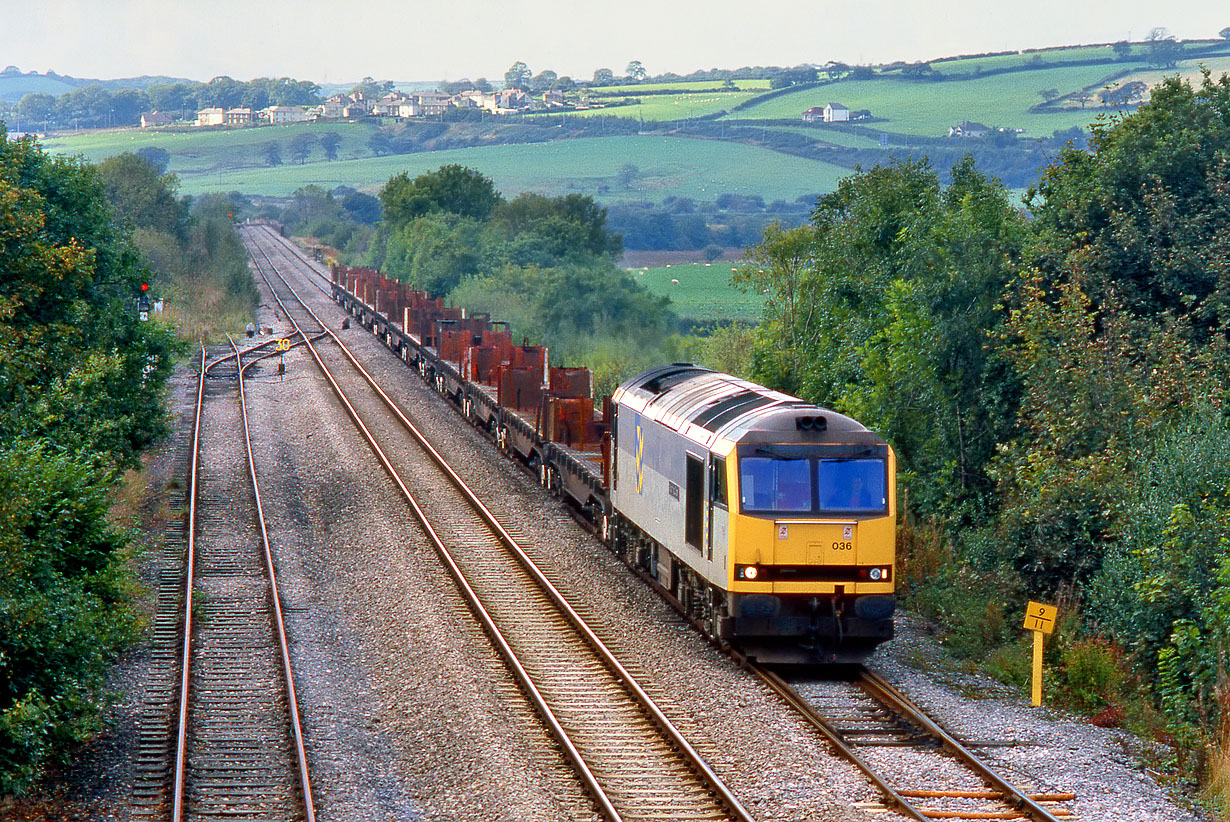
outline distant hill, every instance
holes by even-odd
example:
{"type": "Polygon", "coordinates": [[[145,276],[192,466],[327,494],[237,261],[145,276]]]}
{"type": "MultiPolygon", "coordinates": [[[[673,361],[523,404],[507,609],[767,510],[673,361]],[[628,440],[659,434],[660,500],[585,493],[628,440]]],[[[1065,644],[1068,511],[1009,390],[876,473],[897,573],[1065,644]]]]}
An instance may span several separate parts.
{"type": "Polygon", "coordinates": [[[144,89],[151,85],[161,83],[194,82],[186,79],[163,76],[146,76],[106,80],[71,77],[50,72],[43,74],[36,72],[22,72],[15,67],[9,66],[0,75],[0,99],[13,104],[29,93],[49,94],[57,97],[75,88],[98,85],[111,90],[125,88],[144,89]]]}

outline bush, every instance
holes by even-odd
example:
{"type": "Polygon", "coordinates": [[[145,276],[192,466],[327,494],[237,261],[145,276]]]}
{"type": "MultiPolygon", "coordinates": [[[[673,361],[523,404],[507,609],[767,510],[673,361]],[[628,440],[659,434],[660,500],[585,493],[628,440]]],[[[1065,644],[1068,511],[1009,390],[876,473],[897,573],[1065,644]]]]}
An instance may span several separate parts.
{"type": "Polygon", "coordinates": [[[1032,675],[1032,639],[1026,635],[1016,641],[993,649],[987,656],[985,664],[987,672],[997,680],[1022,689],[1030,687],[1032,675]]]}
{"type": "Polygon", "coordinates": [[[1127,679],[1125,660],[1117,648],[1107,640],[1099,638],[1077,640],[1061,652],[1061,664],[1056,672],[1057,683],[1068,702],[1080,710],[1093,712],[1109,705],[1115,705],[1122,700],[1124,683],[1127,679]]]}
{"type": "Polygon", "coordinates": [[[20,442],[0,447],[0,681],[6,684],[0,695],[0,794],[21,792],[39,777],[44,767],[71,744],[84,741],[99,730],[107,668],[122,647],[134,638],[135,616],[128,604],[132,583],[126,571],[127,538],[106,520],[113,475],[92,466],[89,457],[63,453],[42,442],[20,442]]]}

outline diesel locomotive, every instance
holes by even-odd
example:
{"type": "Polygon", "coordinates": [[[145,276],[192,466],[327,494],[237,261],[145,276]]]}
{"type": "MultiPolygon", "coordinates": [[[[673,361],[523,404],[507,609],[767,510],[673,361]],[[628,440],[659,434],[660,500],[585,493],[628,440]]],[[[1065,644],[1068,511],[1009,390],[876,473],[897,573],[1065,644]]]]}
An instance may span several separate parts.
{"type": "Polygon", "coordinates": [[[655,578],[707,632],[763,662],[847,662],[865,658],[878,643],[892,637],[895,534],[895,468],[893,451],[884,440],[848,417],[740,379],[687,363],[654,368],[622,384],[612,397],[611,540],[613,547],[655,578]]]}
{"type": "Polygon", "coordinates": [[[369,270],[332,266],[333,298],[449,401],[471,423],[487,432],[498,448],[527,465],[551,492],[573,504],[603,541],[711,637],[765,663],[840,663],[861,661],[893,634],[896,499],[894,453],[883,439],[848,417],[741,379],[690,364],[672,364],[651,369],[623,383],[597,414],[587,370],[550,368],[544,347],[512,345],[505,330],[482,315],[470,316],[369,270]]]}

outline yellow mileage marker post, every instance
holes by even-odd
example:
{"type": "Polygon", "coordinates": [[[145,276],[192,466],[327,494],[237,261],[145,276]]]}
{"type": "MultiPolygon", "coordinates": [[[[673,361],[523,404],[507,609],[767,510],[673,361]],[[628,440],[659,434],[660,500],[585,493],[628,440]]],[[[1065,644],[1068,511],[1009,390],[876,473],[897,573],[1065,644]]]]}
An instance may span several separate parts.
{"type": "Polygon", "coordinates": [[[1042,701],[1043,651],[1043,635],[1053,633],[1057,615],[1057,607],[1036,602],[1028,601],[1023,627],[1033,632],[1033,657],[1032,702],[1033,706],[1040,706],[1042,701]]]}

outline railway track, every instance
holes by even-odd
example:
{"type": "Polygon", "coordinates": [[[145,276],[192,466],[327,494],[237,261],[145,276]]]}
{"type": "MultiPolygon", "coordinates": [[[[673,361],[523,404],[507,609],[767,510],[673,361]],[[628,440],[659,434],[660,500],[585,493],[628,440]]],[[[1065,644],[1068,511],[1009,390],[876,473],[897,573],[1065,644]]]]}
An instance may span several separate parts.
{"type": "Polygon", "coordinates": [[[1058,805],[1076,799],[1073,793],[1029,793],[1015,786],[929,717],[920,707],[881,677],[861,666],[851,670],[848,678],[795,678],[793,683],[772,670],[751,664],[749,668],[831,742],[838,752],[859,767],[882,794],[882,806],[916,820],[951,819],[1027,819],[1043,822],[1074,818],[1072,812],[1058,805]],[[920,765],[922,759],[932,761],[937,755],[945,758],[948,768],[920,765]],[[918,776],[900,776],[902,770],[927,774],[928,785],[917,784],[918,776]],[[937,788],[933,783],[942,778],[949,787],[937,788]],[[875,751],[893,751],[892,756],[877,756],[875,751]]]}
{"type": "Polygon", "coordinates": [[[173,690],[177,701],[162,714],[176,715],[173,738],[160,741],[153,728],[142,743],[137,807],[139,816],[171,820],[246,819],[314,821],[315,814],[269,540],[266,531],[247,424],[240,363],[243,353],[235,346],[231,354],[209,361],[203,349],[191,445],[186,534],[181,574],[164,573],[156,631],[160,649],[177,635],[179,678],[172,689],[167,681],[154,694],[167,703],[173,690]],[[172,598],[180,602],[178,617],[168,616],[172,598]],[[178,597],[171,594],[171,577],[178,577],[178,597]]]}
{"type": "MultiPolygon", "coordinates": [[[[598,813],[607,819],[716,820],[751,820],[750,815],[638,683],[531,560],[521,545],[528,537],[505,528],[422,435],[335,336],[328,351],[306,346],[374,453],[405,498],[470,607],[586,789],[598,813]]],[[[301,336],[324,325],[277,271],[281,247],[249,233],[246,238],[258,271],[301,336]]]]}

